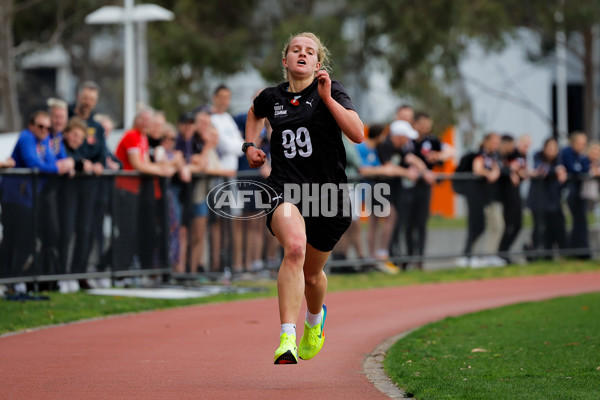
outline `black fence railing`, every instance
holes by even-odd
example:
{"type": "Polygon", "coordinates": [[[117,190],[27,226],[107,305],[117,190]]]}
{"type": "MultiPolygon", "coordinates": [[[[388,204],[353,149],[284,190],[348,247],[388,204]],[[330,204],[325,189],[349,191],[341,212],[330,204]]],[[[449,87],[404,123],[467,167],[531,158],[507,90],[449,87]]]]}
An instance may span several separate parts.
{"type": "MultiPolygon", "coordinates": [[[[276,269],[282,255],[278,243],[264,227],[265,216],[250,219],[221,217],[211,211],[204,201],[209,190],[231,178],[198,175],[189,183],[119,171],[106,171],[100,176],[80,174],[73,177],[50,175],[27,169],[0,170],[0,220],[2,228],[0,247],[0,283],[33,282],[86,278],[161,275],[178,278],[195,277],[199,274],[221,276],[224,271],[238,272],[276,269]]],[[[533,258],[562,256],[591,257],[599,253],[594,222],[581,226],[581,217],[587,223],[593,201],[582,199],[581,179],[572,179],[558,187],[543,180],[530,180],[531,190],[538,190],[538,195],[512,203],[520,210],[530,207],[535,227],[518,225],[519,238],[515,237],[510,248],[470,248],[465,254],[465,244],[474,230],[489,228],[484,221],[473,225],[475,219],[487,218],[480,200],[483,181],[471,174],[437,174],[437,181],[453,180],[468,183],[464,197],[468,215],[441,226],[429,225],[420,251],[406,251],[406,216],[401,212],[410,191],[421,190],[419,184],[405,187],[401,179],[349,176],[349,183],[369,182],[389,184],[391,206],[396,211],[400,233],[390,247],[389,259],[397,264],[428,261],[452,264],[458,256],[484,257],[489,256],[533,258]],[[586,235],[583,241],[571,241],[567,230],[586,235]]],[[[341,250],[336,249],[328,264],[328,268],[370,266],[382,261],[368,247],[368,225],[375,223],[356,207],[355,219],[359,225],[358,242],[341,250]]],[[[256,171],[239,172],[236,179],[264,181],[256,171]]],[[[255,204],[249,215],[256,216],[257,209],[255,204]]]]}

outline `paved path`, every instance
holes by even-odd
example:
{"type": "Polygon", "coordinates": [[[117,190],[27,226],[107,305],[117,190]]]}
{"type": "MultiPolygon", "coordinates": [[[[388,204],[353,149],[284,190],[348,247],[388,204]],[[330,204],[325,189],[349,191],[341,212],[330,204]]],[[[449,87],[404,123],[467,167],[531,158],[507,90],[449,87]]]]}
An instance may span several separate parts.
{"type": "Polygon", "coordinates": [[[270,299],[191,307],[119,317],[68,325],[0,338],[0,399],[328,399],[384,399],[384,395],[372,386],[362,372],[362,364],[366,354],[387,338],[404,331],[444,317],[514,303],[600,290],[600,272],[575,274],[503,279],[336,293],[328,294],[327,340],[323,351],[315,359],[288,366],[274,366],[272,356],[278,341],[279,326],[276,299],[270,299]]]}

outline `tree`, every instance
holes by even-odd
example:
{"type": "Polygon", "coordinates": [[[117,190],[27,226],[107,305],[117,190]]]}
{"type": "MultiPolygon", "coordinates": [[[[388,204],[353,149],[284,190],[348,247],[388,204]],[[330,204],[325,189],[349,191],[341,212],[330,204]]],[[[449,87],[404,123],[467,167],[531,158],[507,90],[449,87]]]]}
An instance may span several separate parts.
{"type": "Polygon", "coordinates": [[[22,125],[19,108],[19,99],[30,93],[19,93],[19,86],[16,72],[19,61],[25,56],[39,50],[51,47],[60,43],[71,56],[72,67],[76,75],[85,78],[90,75],[89,44],[90,37],[88,29],[84,22],[84,17],[97,7],[97,1],[91,0],[0,0],[0,92],[2,109],[5,121],[4,130],[12,131],[19,130],[22,125]]]}
{"type": "Polygon", "coordinates": [[[489,51],[501,49],[513,29],[505,12],[509,6],[502,3],[516,5],[516,0],[501,2],[482,0],[433,0],[425,2],[416,2],[409,0],[351,0],[353,13],[363,20],[362,52],[357,55],[357,62],[366,65],[373,60],[382,60],[391,70],[391,86],[400,96],[410,99],[414,106],[425,108],[435,115],[438,125],[442,127],[454,124],[458,116],[464,114],[469,118],[470,111],[469,102],[460,86],[459,61],[471,40],[477,40],[489,51]]]}
{"type": "Polygon", "coordinates": [[[4,129],[10,131],[19,129],[20,125],[20,116],[17,98],[16,75],[13,53],[14,43],[12,18],[15,11],[12,0],[0,0],[0,83],[1,103],[4,119],[4,129]]]}
{"type": "Polygon", "coordinates": [[[175,20],[168,23],[148,24],[148,39],[151,64],[150,69],[149,89],[152,105],[167,112],[170,119],[175,118],[184,109],[191,109],[210,100],[207,90],[209,85],[208,79],[234,73],[241,70],[245,67],[250,49],[255,47],[251,33],[253,28],[252,13],[256,1],[237,2],[233,0],[207,1],[198,2],[193,0],[164,0],[153,2],[172,11],[175,15],[175,20]]]}
{"type": "Polygon", "coordinates": [[[153,106],[165,110],[172,119],[182,110],[210,102],[209,86],[216,80],[251,67],[258,69],[266,80],[274,83],[282,80],[281,65],[281,47],[290,34],[310,30],[332,39],[327,44],[335,54],[344,52],[344,43],[339,34],[341,22],[339,18],[340,6],[328,10],[324,16],[315,16],[315,11],[318,7],[317,2],[309,0],[299,0],[288,2],[257,0],[243,2],[217,0],[198,2],[191,0],[165,0],[156,2],[175,13],[175,22],[149,25],[149,50],[153,64],[149,86],[153,106]]]}
{"type": "Polygon", "coordinates": [[[600,68],[599,64],[594,58],[594,50],[598,45],[598,37],[596,33],[600,24],[600,0],[532,0],[511,11],[510,15],[514,25],[526,27],[537,33],[541,39],[539,48],[536,52],[532,52],[530,56],[533,61],[545,61],[554,54],[556,46],[557,31],[564,31],[567,38],[565,45],[570,57],[569,67],[582,73],[584,83],[583,98],[584,109],[583,116],[583,129],[591,138],[600,139],[600,133],[598,123],[598,111],[600,107],[597,90],[596,73],[600,68]],[[557,19],[557,12],[562,16],[562,24],[557,19]]]}

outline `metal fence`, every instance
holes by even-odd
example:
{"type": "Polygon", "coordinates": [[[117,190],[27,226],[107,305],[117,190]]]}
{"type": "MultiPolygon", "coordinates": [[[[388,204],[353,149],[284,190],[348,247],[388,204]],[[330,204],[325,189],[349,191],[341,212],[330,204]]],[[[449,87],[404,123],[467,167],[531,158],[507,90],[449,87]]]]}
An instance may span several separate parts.
{"type": "MultiPolygon", "coordinates": [[[[51,175],[28,169],[0,170],[0,185],[2,240],[0,244],[0,283],[37,282],[71,279],[152,275],[180,278],[193,278],[199,275],[220,276],[224,270],[237,266],[250,271],[276,269],[282,254],[277,242],[264,227],[265,217],[249,220],[221,218],[200,204],[201,196],[224,179],[199,175],[189,184],[167,179],[140,175],[134,172],[106,171],[100,176],[80,174],[70,177],[51,175]],[[201,182],[205,190],[196,190],[201,182]],[[198,257],[197,247],[203,248],[198,257]]],[[[581,198],[579,180],[573,179],[560,188],[560,209],[547,212],[549,200],[543,193],[528,204],[531,211],[509,249],[500,252],[496,245],[475,247],[468,255],[474,257],[500,256],[515,259],[563,256],[592,257],[598,254],[598,220],[593,219],[594,202],[581,198]],[[579,208],[590,225],[584,227],[589,236],[585,246],[572,246],[568,236],[545,246],[543,231],[561,230],[560,223],[547,216],[566,216],[565,229],[582,229],[570,222],[580,217],[569,217],[579,208]]],[[[399,234],[391,247],[390,260],[398,264],[424,262],[431,268],[456,265],[456,258],[465,256],[464,249],[475,218],[491,219],[487,212],[474,217],[471,202],[479,196],[480,179],[470,174],[439,174],[438,182],[450,180],[467,182],[470,186],[465,196],[459,196],[459,201],[472,215],[442,220],[435,217],[429,219],[422,249],[410,252],[406,249],[406,214],[401,212],[410,206],[407,201],[429,201],[409,198],[420,186],[406,188],[401,180],[377,179],[372,177],[350,176],[350,183],[379,182],[389,184],[391,189],[388,199],[399,213],[399,234]]],[[[327,268],[363,268],[380,262],[368,248],[369,225],[375,222],[357,208],[354,220],[358,230],[358,240],[335,249],[327,268]]],[[[244,180],[262,179],[254,171],[241,173],[237,178],[244,180]]],[[[526,202],[521,195],[519,210],[525,209],[526,202]]],[[[543,185],[543,180],[532,180],[530,185],[543,185]]],[[[485,235],[489,235],[490,224],[483,224],[487,227],[485,235]]]]}

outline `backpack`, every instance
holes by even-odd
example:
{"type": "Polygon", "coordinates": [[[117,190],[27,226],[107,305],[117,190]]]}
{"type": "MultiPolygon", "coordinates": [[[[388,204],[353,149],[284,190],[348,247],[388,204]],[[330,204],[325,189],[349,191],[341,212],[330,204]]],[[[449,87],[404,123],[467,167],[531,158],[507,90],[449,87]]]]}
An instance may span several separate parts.
{"type": "MultiPolygon", "coordinates": [[[[472,172],[473,159],[480,153],[471,151],[462,156],[459,161],[459,163],[455,170],[455,173],[459,173],[472,172]]],[[[465,195],[470,185],[471,181],[467,179],[452,179],[452,185],[454,192],[458,194],[465,195]]]]}

